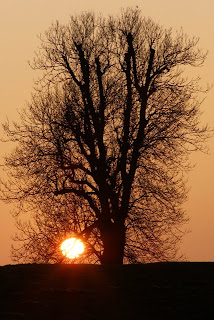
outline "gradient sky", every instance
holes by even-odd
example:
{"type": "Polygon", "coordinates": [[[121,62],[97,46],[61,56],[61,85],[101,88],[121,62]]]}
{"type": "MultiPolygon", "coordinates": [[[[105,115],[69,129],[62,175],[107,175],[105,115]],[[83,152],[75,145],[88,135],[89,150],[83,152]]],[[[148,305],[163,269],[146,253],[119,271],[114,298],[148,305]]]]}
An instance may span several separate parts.
{"type": "MultiPolygon", "coordinates": [[[[30,97],[32,91],[33,81],[36,76],[27,63],[33,56],[39,45],[37,35],[44,32],[50,25],[52,21],[58,20],[64,24],[68,21],[70,15],[85,10],[91,10],[105,14],[118,12],[120,8],[130,6],[134,7],[138,6],[142,11],[142,15],[149,16],[163,26],[178,29],[182,28],[188,35],[200,37],[200,48],[210,51],[204,67],[196,71],[202,78],[202,85],[207,83],[214,84],[214,0],[208,0],[146,0],[142,1],[136,0],[84,0],[80,1],[64,0],[0,0],[0,41],[1,45],[0,58],[0,123],[4,122],[7,117],[12,120],[16,120],[19,111],[30,97]]],[[[213,180],[214,174],[214,137],[209,142],[210,155],[199,153],[192,154],[191,161],[196,165],[188,177],[188,185],[190,189],[188,200],[184,207],[190,217],[190,223],[186,226],[191,232],[184,239],[181,245],[181,251],[189,261],[214,261],[214,184],[213,180]]],[[[9,213],[13,206],[0,203],[0,266],[11,263],[10,256],[11,236],[15,230],[12,219],[9,213]]],[[[202,122],[214,127],[214,88],[208,95],[202,106],[203,113],[202,122]]],[[[11,145],[0,143],[0,161],[2,164],[2,156],[11,149],[11,145]]]]}

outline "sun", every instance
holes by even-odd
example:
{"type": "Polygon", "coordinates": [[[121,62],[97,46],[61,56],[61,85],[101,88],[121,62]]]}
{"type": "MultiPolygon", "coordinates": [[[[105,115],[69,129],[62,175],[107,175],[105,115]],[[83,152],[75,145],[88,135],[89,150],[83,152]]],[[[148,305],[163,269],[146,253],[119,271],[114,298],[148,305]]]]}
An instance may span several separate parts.
{"type": "Polygon", "coordinates": [[[83,242],[79,239],[74,238],[70,238],[62,242],[62,243],[60,247],[63,255],[70,259],[72,259],[76,258],[81,254],[84,252],[84,247],[83,242]]]}

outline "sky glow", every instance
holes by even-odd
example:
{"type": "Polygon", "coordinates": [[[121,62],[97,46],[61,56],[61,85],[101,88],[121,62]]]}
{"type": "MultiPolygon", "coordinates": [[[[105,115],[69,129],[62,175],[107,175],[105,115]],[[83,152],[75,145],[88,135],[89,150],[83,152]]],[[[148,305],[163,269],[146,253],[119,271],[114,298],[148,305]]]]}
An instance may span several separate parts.
{"type": "MultiPolygon", "coordinates": [[[[0,82],[0,123],[5,122],[7,116],[10,121],[19,119],[18,111],[25,107],[33,91],[33,80],[37,78],[37,72],[32,70],[28,64],[28,60],[32,60],[34,53],[38,49],[39,43],[37,35],[44,32],[56,19],[65,24],[69,19],[70,15],[86,10],[101,12],[105,15],[119,12],[121,7],[138,7],[146,17],[150,17],[154,20],[167,28],[172,27],[173,31],[181,28],[190,36],[200,37],[199,47],[210,52],[203,68],[197,68],[196,74],[202,78],[202,85],[214,84],[214,39],[213,35],[214,25],[214,0],[182,0],[178,1],[160,0],[125,0],[109,1],[87,0],[78,1],[62,0],[2,0],[0,7],[0,37],[1,41],[0,66],[1,73],[0,82]]],[[[188,200],[184,206],[190,218],[190,222],[185,227],[192,232],[185,236],[181,247],[181,251],[189,261],[214,261],[214,185],[213,181],[214,173],[214,137],[208,141],[209,155],[195,152],[191,157],[191,162],[196,165],[188,176],[188,185],[190,189],[188,200]]],[[[10,247],[12,243],[11,237],[16,231],[13,220],[9,213],[13,209],[13,205],[7,205],[1,202],[0,207],[0,265],[11,264],[10,253],[10,247]]],[[[208,95],[202,106],[202,123],[207,123],[212,129],[214,125],[214,88],[208,95]]],[[[2,157],[11,150],[12,144],[0,142],[0,164],[2,164],[2,157]]],[[[0,134],[2,137],[2,128],[0,128],[0,134]]],[[[190,78],[194,74],[189,74],[190,78]]],[[[1,172],[1,177],[5,174],[1,172]]]]}

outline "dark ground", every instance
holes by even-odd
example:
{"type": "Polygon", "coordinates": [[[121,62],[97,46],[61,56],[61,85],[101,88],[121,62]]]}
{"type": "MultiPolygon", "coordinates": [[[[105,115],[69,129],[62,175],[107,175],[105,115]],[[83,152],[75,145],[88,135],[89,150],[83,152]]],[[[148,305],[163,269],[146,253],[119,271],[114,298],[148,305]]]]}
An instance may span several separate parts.
{"type": "Polygon", "coordinates": [[[31,264],[0,267],[0,320],[36,320],[56,320],[133,319],[214,319],[214,263],[186,263],[160,263],[140,265],[107,266],[89,265],[47,265],[31,264]]]}

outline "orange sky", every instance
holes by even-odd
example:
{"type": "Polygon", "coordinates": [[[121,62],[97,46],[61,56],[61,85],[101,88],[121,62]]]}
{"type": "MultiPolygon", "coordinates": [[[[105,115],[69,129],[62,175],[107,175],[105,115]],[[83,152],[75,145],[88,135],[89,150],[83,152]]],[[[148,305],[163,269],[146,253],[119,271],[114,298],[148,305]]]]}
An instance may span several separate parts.
{"type": "MultiPolygon", "coordinates": [[[[17,110],[21,109],[29,99],[33,84],[33,80],[37,76],[29,67],[27,61],[31,59],[39,44],[37,37],[39,33],[45,31],[50,25],[52,21],[58,20],[66,23],[69,19],[69,15],[84,10],[91,10],[105,14],[118,12],[121,7],[138,6],[145,16],[149,16],[154,20],[167,27],[172,27],[176,29],[182,28],[189,35],[200,36],[200,47],[210,52],[204,67],[197,70],[198,74],[202,76],[202,84],[214,83],[214,0],[182,0],[178,1],[170,0],[101,0],[84,0],[80,1],[64,0],[0,0],[0,39],[1,43],[0,60],[0,124],[7,118],[17,120],[17,110]]],[[[188,184],[191,189],[188,202],[184,205],[191,219],[187,227],[191,232],[185,237],[180,249],[187,257],[188,261],[214,261],[214,185],[213,181],[214,171],[214,139],[210,139],[209,143],[210,155],[202,154],[194,154],[191,158],[196,165],[190,174],[188,184]]],[[[11,264],[10,255],[11,236],[15,230],[12,219],[9,213],[11,207],[0,202],[0,265],[11,264]]],[[[214,128],[214,88],[208,95],[202,107],[204,113],[202,121],[214,128]]],[[[2,157],[11,147],[7,144],[0,143],[0,161],[2,164],[2,157]]]]}

